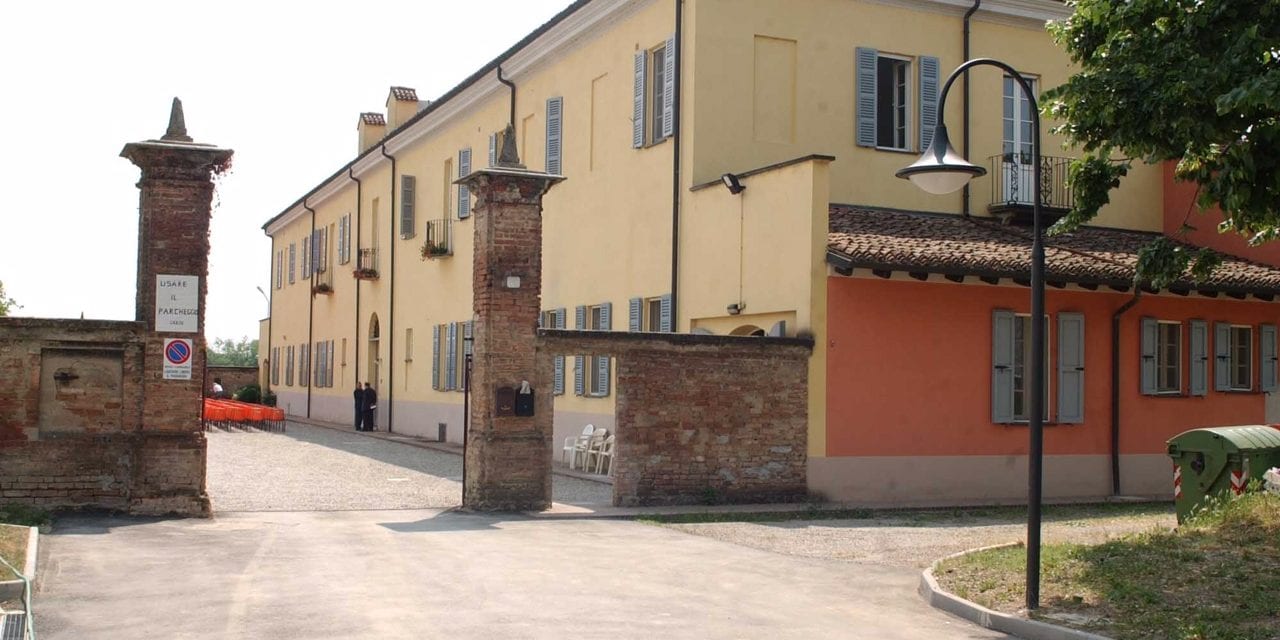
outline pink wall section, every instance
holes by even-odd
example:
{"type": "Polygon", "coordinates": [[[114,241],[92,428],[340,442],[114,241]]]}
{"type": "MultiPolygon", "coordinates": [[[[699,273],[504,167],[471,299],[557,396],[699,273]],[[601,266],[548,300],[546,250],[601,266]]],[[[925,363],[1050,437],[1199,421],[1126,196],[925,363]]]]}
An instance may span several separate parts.
{"type": "Polygon", "coordinates": [[[1163,228],[1165,235],[1199,246],[1209,247],[1218,251],[1274,266],[1280,266],[1280,242],[1270,242],[1258,247],[1251,247],[1243,237],[1235,233],[1219,234],[1216,226],[1222,221],[1222,212],[1216,208],[1202,212],[1194,204],[1197,191],[1195,184],[1174,181],[1174,162],[1166,162],[1163,167],[1164,189],[1164,207],[1163,228]],[[1195,229],[1185,234],[1178,233],[1184,221],[1195,229]]]}
{"type": "MultiPolygon", "coordinates": [[[[827,456],[930,456],[1026,454],[1027,427],[991,423],[991,368],[992,310],[999,308],[1025,313],[1029,310],[1029,288],[835,277],[828,278],[827,456]]],[[[1168,320],[1204,319],[1210,323],[1209,354],[1213,354],[1212,323],[1218,321],[1255,325],[1280,321],[1280,306],[1257,301],[1145,295],[1123,317],[1121,329],[1121,454],[1162,454],[1166,440],[1188,428],[1264,422],[1264,394],[1214,392],[1212,362],[1208,373],[1209,395],[1202,397],[1152,397],[1139,394],[1139,322],[1145,316],[1168,320]]],[[[1110,440],[1111,318],[1114,311],[1130,299],[1132,294],[1050,290],[1046,294],[1050,343],[1050,423],[1056,419],[1057,312],[1071,311],[1085,314],[1085,423],[1046,426],[1045,449],[1047,455],[1107,454],[1110,440]]],[[[1187,341],[1189,329],[1183,324],[1183,390],[1188,386],[1187,341]]],[[[1257,388],[1257,332],[1255,328],[1254,384],[1257,388]]]]}

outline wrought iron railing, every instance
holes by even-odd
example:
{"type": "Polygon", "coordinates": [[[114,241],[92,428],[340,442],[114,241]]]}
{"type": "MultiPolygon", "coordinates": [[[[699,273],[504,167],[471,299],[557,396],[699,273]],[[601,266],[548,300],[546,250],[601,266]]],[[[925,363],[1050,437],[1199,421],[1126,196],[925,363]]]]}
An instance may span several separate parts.
{"type": "Polygon", "coordinates": [[[378,270],[378,252],[377,248],[365,248],[358,251],[357,260],[357,266],[354,272],[355,278],[368,279],[377,279],[379,275],[378,270]]]}
{"type": "Polygon", "coordinates": [[[989,157],[989,165],[992,187],[991,209],[1009,209],[1033,206],[1037,189],[1040,193],[1042,206],[1047,209],[1068,210],[1073,206],[1073,196],[1068,184],[1068,170],[1073,158],[1041,156],[1041,184],[1036,184],[1034,174],[1035,164],[1029,154],[1006,153],[989,157]]]}
{"type": "Polygon", "coordinates": [[[421,248],[421,254],[424,259],[450,256],[453,252],[452,233],[452,219],[428,220],[425,225],[424,242],[421,248]]]}

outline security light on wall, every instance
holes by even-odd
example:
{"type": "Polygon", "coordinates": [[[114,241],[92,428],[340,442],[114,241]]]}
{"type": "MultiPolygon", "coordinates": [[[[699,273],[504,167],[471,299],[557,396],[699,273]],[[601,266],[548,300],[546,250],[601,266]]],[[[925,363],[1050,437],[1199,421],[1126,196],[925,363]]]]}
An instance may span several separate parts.
{"type": "Polygon", "coordinates": [[[730,192],[733,196],[739,194],[747,188],[743,185],[742,185],[737,175],[729,173],[722,174],[721,181],[730,192]]]}

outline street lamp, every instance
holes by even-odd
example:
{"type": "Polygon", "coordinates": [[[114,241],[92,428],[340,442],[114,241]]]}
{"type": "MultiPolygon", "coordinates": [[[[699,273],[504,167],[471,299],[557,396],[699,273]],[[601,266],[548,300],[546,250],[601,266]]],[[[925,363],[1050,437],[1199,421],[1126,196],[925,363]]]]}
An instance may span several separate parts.
{"type": "Polygon", "coordinates": [[[1026,585],[1026,608],[1037,609],[1039,600],[1044,398],[1045,382],[1045,360],[1044,280],[1045,258],[1041,220],[1042,193],[1039,187],[1042,183],[1041,138],[1037,99],[1025,78],[1009,65],[993,59],[979,58],[964,62],[951,73],[939,94],[937,112],[939,121],[930,145],[915,163],[898,171],[896,177],[908,179],[927,192],[937,194],[949,193],[960,189],[971,179],[986,174],[985,169],[969,162],[951,146],[945,125],[941,123],[947,94],[954,81],[969,68],[984,65],[1000,68],[1015,80],[1030,103],[1033,136],[1034,186],[1031,267],[1031,296],[1032,360],[1029,425],[1028,502],[1026,585]]]}
{"type": "Polygon", "coordinates": [[[268,318],[271,314],[270,303],[270,299],[261,286],[256,286],[256,290],[261,294],[267,304],[268,310],[268,318]]]}

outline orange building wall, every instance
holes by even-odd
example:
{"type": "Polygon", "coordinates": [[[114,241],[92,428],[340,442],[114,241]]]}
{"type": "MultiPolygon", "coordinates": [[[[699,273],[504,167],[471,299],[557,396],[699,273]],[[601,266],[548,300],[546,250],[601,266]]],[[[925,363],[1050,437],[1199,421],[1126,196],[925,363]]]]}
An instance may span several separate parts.
{"type": "Polygon", "coordinates": [[[1280,266],[1280,243],[1272,242],[1256,247],[1250,246],[1244,237],[1234,233],[1219,234],[1216,226],[1224,219],[1221,210],[1216,207],[1202,212],[1195,206],[1196,184],[1174,181],[1174,162],[1170,161],[1163,165],[1164,195],[1164,218],[1163,228],[1165,235],[1199,246],[1209,247],[1218,251],[1274,266],[1280,266]],[[1183,234],[1180,230],[1184,221],[1195,229],[1183,234]]]}
{"type": "MultiPolygon", "coordinates": [[[[833,277],[828,278],[827,456],[883,456],[1026,455],[1028,435],[1025,426],[994,425],[991,420],[991,368],[992,310],[1000,308],[1027,314],[1030,305],[1028,288],[1016,287],[833,277]]],[[[1167,439],[1187,429],[1203,426],[1264,423],[1264,394],[1213,392],[1212,356],[1208,375],[1209,395],[1202,397],[1152,397],[1139,394],[1139,325],[1144,315],[1164,320],[1204,319],[1210,323],[1209,354],[1213,354],[1213,321],[1255,325],[1280,321],[1280,307],[1270,303],[1144,295],[1123,317],[1121,329],[1121,454],[1162,454],[1167,439]]],[[[1110,338],[1112,313],[1131,298],[1130,294],[1050,290],[1046,293],[1050,350],[1050,423],[1056,419],[1057,312],[1082,312],[1085,316],[1085,423],[1045,426],[1046,455],[1103,454],[1110,453],[1110,338]]],[[[1183,389],[1188,385],[1187,326],[1183,327],[1183,389]]],[[[1254,328],[1254,384],[1257,388],[1257,332],[1254,328]]]]}

